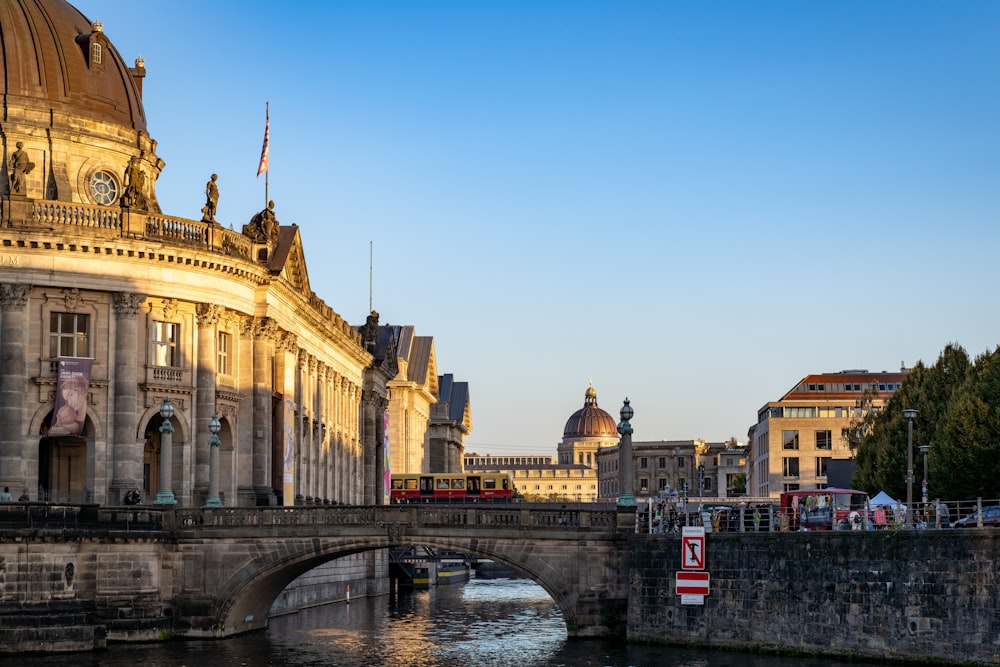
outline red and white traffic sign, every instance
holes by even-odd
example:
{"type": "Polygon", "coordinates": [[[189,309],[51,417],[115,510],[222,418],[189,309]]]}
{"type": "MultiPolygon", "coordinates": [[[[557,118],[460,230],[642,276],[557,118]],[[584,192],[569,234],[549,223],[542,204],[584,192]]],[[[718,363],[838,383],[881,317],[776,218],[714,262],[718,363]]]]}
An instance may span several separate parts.
{"type": "Polygon", "coordinates": [[[707,596],[709,593],[709,572],[687,571],[678,571],[676,574],[676,593],[679,595],[686,595],[707,596]]]}
{"type": "Polygon", "coordinates": [[[681,563],[682,569],[689,570],[702,570],[705,566],[705,532],[704,527],[699,526],[697,527],[684,527],[682,533],[682,556],[681,563]]]}

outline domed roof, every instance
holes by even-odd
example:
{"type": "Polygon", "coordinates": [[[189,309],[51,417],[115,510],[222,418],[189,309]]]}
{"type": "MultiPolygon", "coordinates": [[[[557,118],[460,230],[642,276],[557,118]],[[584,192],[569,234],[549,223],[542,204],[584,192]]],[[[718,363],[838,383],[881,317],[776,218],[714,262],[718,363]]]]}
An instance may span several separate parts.
{"type": "Polygon", "coordinates": [[[598,407],[596,391],[591,384],[586,391],[584,407],[573,413],[567,421],[564,430],[563,438],[604,438],[617,437],[617,424],[615,420],[609,413],[598,407]]]}
{"type": "Polygon", "coordinates": [[[147,130],[138,79],[143,75],[140,61],[133,72],[104,35],[100,23],[92,23],[65,0],[21,0],[17,2],[0,2],[0,44],[4,70],[0,89],[5,101],[5,109],[24,110],[25,117],[20,119],[8,117],[7,122],[26,121],[41,114],[58,130],[62,124],[76,125],[81,117],[120,125],[142,133],[147,130]]]}

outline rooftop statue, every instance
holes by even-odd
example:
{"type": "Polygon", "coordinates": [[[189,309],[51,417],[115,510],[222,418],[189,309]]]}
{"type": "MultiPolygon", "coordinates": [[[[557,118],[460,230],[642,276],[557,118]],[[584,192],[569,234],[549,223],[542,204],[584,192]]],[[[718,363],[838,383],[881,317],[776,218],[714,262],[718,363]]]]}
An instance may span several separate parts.
{"type": "Polygon", "coordinates": [[[275,204],[273,200],[268,202],[268,207],[257,214],[252,218],[250,223],[243,226],[242,233],[256,243],[274,244],[277,240],[279,227],[280,226],[275,216],[274,211],[275,204]]]}
{"type": "Polygon", "coordinates": [[[141,210],[148,210],[148,202],[145,192],[145,173],[140,169],[138,158],[132,157],[125,171],[125,188],[121,198],[121,206],[125,208],[133,208],[141,210]]]}
{"type": "Polygon", "coordinates": [[[28,153],[23,149],[23,142],[16,142],[16,150],[11,154],[9,159],[10,179],[10,194],[22,195],[26,194],[26,175],[32,171],[35,165],[30,159],[28,153]]]}
{"type": "Polygon", "coordinates": [[[217,210],[217,206],[219,198],[219,192],[216,183],[218,177],[217,174],[212,174],[210,179],[206,185],[206,205],[202,208],[203,216],[202,221],[207,222],[215,222],[215,215],[217,210]]]}

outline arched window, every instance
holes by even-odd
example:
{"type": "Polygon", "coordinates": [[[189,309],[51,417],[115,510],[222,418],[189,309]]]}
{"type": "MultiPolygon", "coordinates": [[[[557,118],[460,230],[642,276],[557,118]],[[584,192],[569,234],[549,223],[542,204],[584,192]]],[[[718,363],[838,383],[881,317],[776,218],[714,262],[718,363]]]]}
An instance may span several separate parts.
{"type": "Polygon", "coordinates": [[[91,56],[93,65],[100,65],[102,62],[102,57],[103,53],[101,44],[95,41],[91,46],[91,56]]]}

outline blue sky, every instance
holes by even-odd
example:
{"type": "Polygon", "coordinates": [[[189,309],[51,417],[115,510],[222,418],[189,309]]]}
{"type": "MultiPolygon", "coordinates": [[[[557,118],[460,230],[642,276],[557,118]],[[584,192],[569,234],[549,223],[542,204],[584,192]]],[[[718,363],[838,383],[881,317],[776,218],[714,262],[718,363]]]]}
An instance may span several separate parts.
{"type": "Polygon", "coordinates": [[[1000,345],[1000,261],[1000,3],[990,2],[420,2],[234,2],[79,0],[75,6],[97,20],[127,62],[145,58],[144,101],[150,133],[167,165],[156,186],[166,214],[199,219],[207,176],[219,173],[219,220],[238,229],[265,205],[264,178],[256,178],[267,101],[271,105],[270,195],[280,222],[300,226],[313,290],[348,321],[361,324],[369,311],[369,247],[373,248],[373,301],[383,324],[411,324],[435,341],[439,371],[470,383],[473,427],[467,452],[551,454],[592,379],[601,406],[616,417],[625,396],[631,399],[636,440],[745,437],[759,407],[779,397],[807,374],[854,368],[891,371],[922,360],[931,364],[950,341],[976,355],[1000,345]]]}

